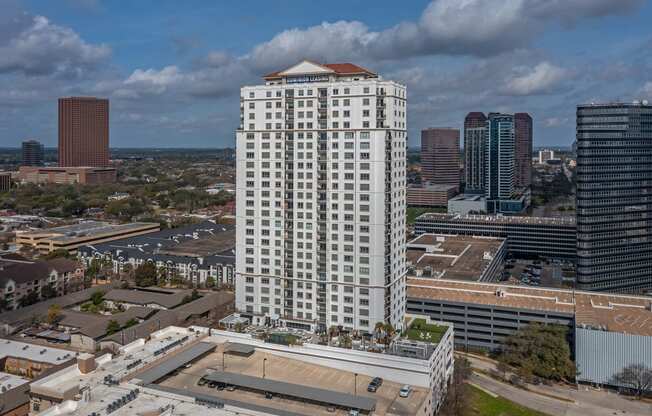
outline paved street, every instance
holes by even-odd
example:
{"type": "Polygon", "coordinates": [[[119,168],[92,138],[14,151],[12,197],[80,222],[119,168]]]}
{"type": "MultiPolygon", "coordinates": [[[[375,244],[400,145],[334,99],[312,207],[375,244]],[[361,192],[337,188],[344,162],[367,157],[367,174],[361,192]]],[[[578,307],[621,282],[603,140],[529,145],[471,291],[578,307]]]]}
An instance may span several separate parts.
{"type": "MultiPolygon", "coordinates": [[[[608,416],[619,415],[648,416],[652,415],[652,404],[629,399],[611,392],[593,390],[582,386],[579,391],[561,386],[548,387],[544,386],[529,386],[530,389],[540,391],[544,393],[566,398],[575,401],[571,403],[555,399],[539,394],[521,389],[479,373],[473,373],[470,381],[487,390],[527,407],[555,416],[608,416]]],[[[473,367],[487,371],[495,368],[493,364],[467,355],[473,367]]]]}

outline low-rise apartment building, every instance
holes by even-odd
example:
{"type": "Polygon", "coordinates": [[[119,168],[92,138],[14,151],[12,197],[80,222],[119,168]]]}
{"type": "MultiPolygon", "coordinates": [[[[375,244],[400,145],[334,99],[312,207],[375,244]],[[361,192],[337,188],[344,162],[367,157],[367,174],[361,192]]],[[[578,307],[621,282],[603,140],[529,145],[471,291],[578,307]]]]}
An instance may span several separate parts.
{"type": "Polygon", "coordinates": [[[183,281],[191,282],[195,285],[206,285],[211,278],[215,286],[227,285],[234,286],[235,250],[235,228],[231,225],[218,224],[209,220],[197,224],[114,240],[106,243],[87,245],[79,248],[78,252],[81,260],[88,264],[95,258],[109,259],[112,263],[114,273],[123,272],[127,264],[133,269],[146,262],[152,262],[159,268],[167,269],[168,275],[174,273],[183,281]]]}
{"type": "Polygon", "coordinates": [[[84,266],[79,262],[63,258],[58,258],[45,261],[34,261],[0,258],[0,311],[12,310],[35,303],[45,298],[57,297],[83,288],[84,266]]]}

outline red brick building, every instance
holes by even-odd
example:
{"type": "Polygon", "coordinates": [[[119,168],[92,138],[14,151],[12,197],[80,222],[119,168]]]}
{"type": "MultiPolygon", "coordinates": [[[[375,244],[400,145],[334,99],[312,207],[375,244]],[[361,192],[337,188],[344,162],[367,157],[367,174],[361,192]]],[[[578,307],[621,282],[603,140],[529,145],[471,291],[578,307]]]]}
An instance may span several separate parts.
{"type": "Polygon", "coordinates": [[[69,184],[97,184],[114,183],[117,179],[117,172],[115,168],[108,167],[104,168],[88,167],[42,167],[20,166],[18,178],[21,183],[35,183],[39,184],[44,183],[69,184]]]}
{"type": "Polygon", "coordinates": [[[58,154],[60,167],[104,167],[109,166],[109,100],[92,97],[68,97],[59,99],[58,103],[59,123],[58,154]]]}
{"type": "Polygon", "coordinates": [[[421,148],[422,182],[425,183],[441,185],[451,185],[459,189],[460,179],[460,130],[452,128],[429,128],[421,131],[421,148]]]}

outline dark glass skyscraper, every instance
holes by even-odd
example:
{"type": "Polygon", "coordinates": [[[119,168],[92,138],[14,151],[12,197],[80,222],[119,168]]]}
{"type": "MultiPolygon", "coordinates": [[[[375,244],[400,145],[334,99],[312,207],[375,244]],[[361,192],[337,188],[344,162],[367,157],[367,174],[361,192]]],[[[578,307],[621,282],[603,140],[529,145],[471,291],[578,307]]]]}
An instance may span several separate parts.
{"type": "Polygon", "coordinates": [[[44,149],[43,145],[39,142],[35,140],[27,140],[22,143],[22,166],[41,166],[43,163],[44,153],[44,149]]]}
{"type": "Polygon", "coordinates": [[[533,121],[531,116],[527,113],[514,113],[515,145],[515,186],[521,188],[526,188],[531,186],[532,168],[532,152],[533,130],[533,121]]]}
{"type": "Polygon", "coordinates": [[[485,156],[487,119],[483,112],[469,112],[465,118],[464,125],[464,141],[465,163],[465,193],[477,193],[481,194],[484,192],[485,178],[485,156]]]}
{"type": "Polygon", "coordinates": [[[635,102],[631,104],[618,103],[581,105],[577,107],[577,249],[578,259],[577,278],[578,288],[587,290],[625,292],[636,292],[652,288],[652,106],[635,102]]]}

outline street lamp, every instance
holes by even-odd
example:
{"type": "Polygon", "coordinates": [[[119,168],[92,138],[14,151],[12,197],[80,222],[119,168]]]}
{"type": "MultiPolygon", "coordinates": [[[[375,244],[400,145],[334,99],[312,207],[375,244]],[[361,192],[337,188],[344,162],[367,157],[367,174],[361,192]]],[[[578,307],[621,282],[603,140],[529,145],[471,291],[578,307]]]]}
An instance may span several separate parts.
{"type": "Polygon", "coordinates": [[[267,359],[268,358],[264,358],[263,361],[263,378],[265,378],[265,366],[267,359]]]}
{"type": "Polygon", "coordinates": [[[357,396],[357,379],[358,373],[354,373],[354,395],[357,396]]]}

